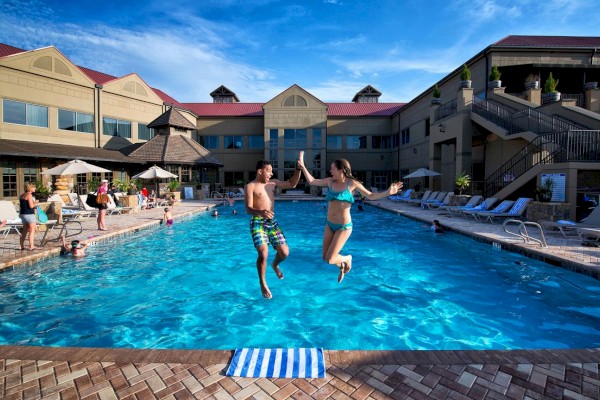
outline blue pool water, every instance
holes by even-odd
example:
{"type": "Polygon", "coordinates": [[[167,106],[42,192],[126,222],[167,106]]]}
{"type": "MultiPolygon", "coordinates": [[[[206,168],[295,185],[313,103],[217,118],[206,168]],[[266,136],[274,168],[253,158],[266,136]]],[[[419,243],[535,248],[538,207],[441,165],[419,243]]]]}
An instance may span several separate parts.
{"type": "Polygon", "coordinates": [[[189,349],[231,349],[239,347],[322,347],[329,349],[515,349],[600,347],[599,281],[538,262],[452,233],[435,236],[424,224],[372,207],[353,213],[354,231],[344,251],[354,254],[354,268],[340,285],[336,281],[338,270],[321,262],[321,240],[325,214],[322,202],[279,202],[275,211],[291,246],[291,256],[281,265],[286,279],[279,281],[269,267],[268,282],[274,297],[270,302],[261,297],[255,266],[256,255],[249,233],[248,218],[240,204],[235,217],[224,206],[218,219],[207,214],[176,221],[173,227],[156,227],[115,241],[90,247],[86,258],[57,257],[34,266],[0,274],[0,344],[25,345],[189,349]]]}

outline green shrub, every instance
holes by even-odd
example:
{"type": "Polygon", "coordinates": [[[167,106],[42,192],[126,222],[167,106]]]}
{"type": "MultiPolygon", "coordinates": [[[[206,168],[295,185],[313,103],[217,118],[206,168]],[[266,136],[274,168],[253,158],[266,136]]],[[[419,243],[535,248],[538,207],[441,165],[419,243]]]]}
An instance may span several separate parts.
{"type": "Polygon", "coordinates": [[[491,81],[495,81],[500,80],[501,74],[497,66],[495,65],[493,65],[489,76],[489,80],[491,81]]]}
{"type": "Polygon", "coordinates": [[[559,82],[558,78],[557,80],[554,79],[552,74],[551,71],[544,85],[544,93],[557,93],[557,92],[556,88],[559,82]]]}
{"type": "Polygon", "coordinates": [[[460,79],[463,81],[467,81],[471,80],[471,72],[469,68],[468,68],[466,64],[463,64],[463,68],[460,74],[460,79]]]}

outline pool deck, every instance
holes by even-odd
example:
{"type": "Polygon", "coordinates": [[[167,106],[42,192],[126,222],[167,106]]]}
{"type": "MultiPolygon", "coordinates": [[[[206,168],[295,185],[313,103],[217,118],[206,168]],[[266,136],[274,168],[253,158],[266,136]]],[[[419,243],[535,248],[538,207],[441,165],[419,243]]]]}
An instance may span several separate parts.
{"type": "MultiPolygon", "coordinates": [[[[199,350],[150,350],[0,346],[0,398],[5,399],[244,399],[308,399],[600,399],[600,349],[557,350],[473,351],[346,351],[324,350],[328,377],[321,379],[226,378],[224,372],[232,356],[232,351],[199,350]]],[[[446,227],[474,237],[480,241],[500,243],[503,248],[527,253],[533,257],[593,276],[597,279],[600,274],[600,248],[582,246],[581,238],[565,238],[558,234],[546,235],[549,248],[521,241],[505,233],[500,224],[491,224],[450,216],[438,210],[426,210],[385,200],[370,204],[427,222],[437,218],[446,227]]],[[[158,224],[162,216],[162,210],[143,210],[137,213],[109,216],[107,220],[108,232],[97,231],[95,219],[84,220],[82,232],[68,239],[103,241],[158,224]]],[[[0,269],[7,271],[59,254],[58,242],[52,241],[41,250],[32,252],[19,250],[18,235],[11,233],[4,239],[0,237],[0,269]]],[[[209,201],[185,201],[174,208],[175,219],[201,212],[216,204],[209,201]]]]}

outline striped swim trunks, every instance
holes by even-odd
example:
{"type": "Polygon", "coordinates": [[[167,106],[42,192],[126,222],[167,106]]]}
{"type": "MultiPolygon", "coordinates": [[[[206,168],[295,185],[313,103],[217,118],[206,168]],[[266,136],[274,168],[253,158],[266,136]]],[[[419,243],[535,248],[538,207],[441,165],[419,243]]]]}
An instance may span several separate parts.
{"type": "Polygon", "coordinates": [[[274,248],[286,244],[286,240],[284,235],[276,220],[274,219],[267,219],[257,216],[253,216],[250,221],[250,229],[255,247],[257,247],[263,244],[271,243],[274,248]]]}

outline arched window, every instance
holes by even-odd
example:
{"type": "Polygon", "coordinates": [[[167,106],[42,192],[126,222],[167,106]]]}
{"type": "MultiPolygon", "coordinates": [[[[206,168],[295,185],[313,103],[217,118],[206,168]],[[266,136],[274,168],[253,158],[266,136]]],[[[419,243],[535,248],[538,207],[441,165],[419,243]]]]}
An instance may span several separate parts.
{"type": "Polygon", "coordinates": [[[284,100],[283,105],[285,107],[306,107],[307,105],[307,100],[302,97],[298,95],[291,95],[284,100]]]}

